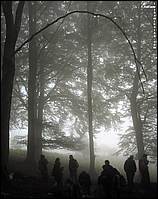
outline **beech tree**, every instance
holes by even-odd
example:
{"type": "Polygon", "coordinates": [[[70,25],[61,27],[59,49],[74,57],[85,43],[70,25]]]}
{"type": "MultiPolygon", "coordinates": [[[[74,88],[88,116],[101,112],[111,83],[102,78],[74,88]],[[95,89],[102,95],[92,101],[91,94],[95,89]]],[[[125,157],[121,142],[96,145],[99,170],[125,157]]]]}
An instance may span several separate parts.
{"type": "MultiPolygon", "coordinates": [[[[35,154],[34,146],[38,145],[41,152],[42,130],[45,134],[47,128],[51,132],[52,124],[57,119],[56,115],[61,119],[72,118],[76,118],[76,122],[77,130],[81,136],[89,129],[91,164],[90,166],[93,171],[95,162],[93,143],[93,137],[95,133],[96,126],[108,126],[108,123],[115,125],[115,122],[120,120],[121,114],[117,109],[119,101],[127,102],[126,96],[133,91],[130,89],[126,89],[126,85],[132,85],[133,75],[137,75],[137,83],[140,89],[140,85],[138,62],[139,60],[133,59],[133,53],[131,54],[132,45],[136,49],[134,41],[135,33],[129,38],[125,32],[130,32],[131,29],[134,32],[132,28],[128,28],[127,31],[123,31],[123,21],[119,21],[119,17],[117,17],[117,9],[120,5],[113,2],[112,6],[108,7],[108,16],[101,14],[98,9],[98,14],[91,12],[76,10],[63,15],[63,7],[65,6],[64,2],[56,15],[52,21],[52,14],[50,11],[50,18],[45,17],[38,21],[39,29],[36,33],[30,31],[30,37],[26,40],[22,38],[23,43],[20,47],[16,49],[15,53],[19,52],[27,43],[35,49],[30,51],[30,60],[32,60],[31,66],[33,70],[30,74],[29,81],[28,95],[30,96],[31,90],[35,90],[32,97],[32,104],[29,108],[29,122],[32,116],[32,124],[36,125],[35,130],[29,130],[28,148],[32,145],[32,153],[28,150],[28,153],[32,159],[31,154],[35,154]],[[52,36],[52,29],[49,33],[49,28],[56,26],[59,21],[64,19],[66,21],[62,28],[57,32],[58,37],[51,43],[49,50],[47,45],[43,50],[41,67],[40,65],[37,73],[36,68],[37,60],[33,58],[33,53],[36,53],[35,45],[32,45],[38,37],[38,47],[43,47],[52,36]],[[82,14],[88,15],[87,20],[88,24],[88,28],[83,27],[82,29],[88,30],[89,35],[81,33],[82,22],[80,25],[82,14]],[[95,16],[95,27],[89,27],[90,16],[95,16]],[[86,115],[87,104],[89,108],[89,128],[86,115]],[[106,56],[106,68],[103,62],[104,55],[108,52],[111,54],[106,56]],[[93,80],[93,104],[91,94],[92,88],[92,78],[93,80]],[[93,76],[92,75],[92,57],[94,61],[93,76]],[[87,70],[87,80],[85,72],[86,65],[88,65],[87,70]],[[135,72],[133,65],[137,64],[137,69],[135,72]],[[92,119],[95,124],[92,129],[92,119]],[[88,93],[88,102],[85,97],[88,93]],[[112,7],[115,12],[111,14],[112,7]],[[88,56],[85,55],[88,48],[88,56]],[[95,35],[92,40],[92,33],[95,35]],[[104,18],[108,20],[99,20],[104,18]],[[128,41],[132,40],[133,44],[128,41]],[[117,33],[121,30],[121,34],[117,33]],[[86,85],[88,86],[87,92],[86,85]],[[78,93],[82,93],[80,96],[78,93]],[[35,137],[37,138],[35,143],[35,137]],[[49,19],[50,23],[47,22],[49,19]],[[113,119],[114,123],[111,122],[113,119]],[[114,15],[116,11],[116,16],[114,15]],[[118,74],[120,75],[118,79],[118,74]]],[[[22,106],[26,106],[27,111],[26,99],[22,95],[21,89],[16,93],[22,106]]],[[[64,139],[69,141],[61,131],[57,131],[63,139],[54,141],[62,145],[64,139]]],[[[60,7],[59,1],[53,6],[60,7]]],[[[139,58],[139,52],[136,57],[134,53],[134,58],[139,58]]],[[[72,4],[76,8],[81,6],[72,4]]],[[[140,91],[134,97],[135,99],[140,93],[140,91]]],[[[27,87],[26,81],[23,86],[27,87]]],[[[102,8],[104,3],[100,2],[102,8]]],[[[22,81],[17,82],[21,85],[22,81]]],[[[47,143],[51,144],[49,139],[47,143]]],[[[133,19],[129,15],[129,19],[133,19]]],[[[18,91],[18,83],[16,90],[18,91]]],[[[29,124],[29,128],[33,128],[29,124]]],[[[69,145],[65,144],[66,148],[69,145]]],[[[137,43],[139,49],[139,42],[137,43]]],[[[83,18],[83,21],[87,18],[83,18]]]]}
{"type": "Polygon", "coordinates": [[[13,85],[14,76],[15,72],[15,49],[16,43],[20,29],[23,10],[24,5],[25,1],[20,1],[17,6],[16,12],[14,17],[13,12],[13,2],[11,1],[2,1],[1,4],[2,6],[6,24],[6,34],[4,47],[3,56],[2,72],[1,87],[1,157],[2,167],[7,166],[9,153],[9,124],[10,118],[11,104],[13,85]]]}

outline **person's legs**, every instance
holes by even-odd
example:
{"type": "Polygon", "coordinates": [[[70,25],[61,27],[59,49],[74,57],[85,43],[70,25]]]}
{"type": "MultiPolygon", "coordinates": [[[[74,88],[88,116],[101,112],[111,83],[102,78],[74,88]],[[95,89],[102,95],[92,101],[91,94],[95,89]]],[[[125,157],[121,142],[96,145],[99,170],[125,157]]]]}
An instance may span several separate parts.
{"type": "Polygon", "coordinates": [[[87,194],[90,195],[90,185],[87,185],[87,194]]]}
{"type": "Polygon", "coordinates": [[[70,177],[72,181],[72,182],[76,184],[77,182],[77,172],[73,171],[71,171],[70,176],[70,177]]]}
{"type": "Polygon", "coordinates": [[[70,169],[69,174],[70,172],[70,178],[73,182],[73,173],[70,169]]]}
{"type": "Polygon", "coordinates": [[[133,187],[133,177],[134,177],[133,173],[127,173],[127,179],[128,183],[129,191],[132,191],[133,187]]]}
{"type": "Polygon", "coordinates": [[[75,171],[74,174],[74,183],[77,183],[77,171],[75,171]]]}
{"type": "Polygon", "coordinates": [[[144,187],[145,189],[149,189],[150,187],[150,181],[149,172],[147,171],[145,172],[144,173],[143,177],[144,187]]]}
{"type": "Polygon", "coordinates": [[[106,185],[104,187],[105,193],[107,198],[111,199],[112,197],[112,184],[110,183],[106,183],[106,185]]]}
{"type": "Polygon", "coordinates": [[[131,173],[129,173],[129,187],[132,188],[133,186],[133,174],[131,173]]]}

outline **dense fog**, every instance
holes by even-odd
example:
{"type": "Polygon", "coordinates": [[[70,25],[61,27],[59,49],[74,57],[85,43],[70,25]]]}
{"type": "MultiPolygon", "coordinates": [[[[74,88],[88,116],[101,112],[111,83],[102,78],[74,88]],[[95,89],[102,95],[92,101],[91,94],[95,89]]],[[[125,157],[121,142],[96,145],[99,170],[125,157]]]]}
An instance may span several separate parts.
{"type": "MultiPolygon", "coordinates": [[[[1,152],[2,172],[4,176],[4,194],[8,183],[12,183],[10,191],[14,191],[14,186],[18,186],[18,182],[13,183],[17,173],[23,176],[38,178],[45,175],[41,182],[45,182],[46,178],[52,180],[53,168],[56,160],[58,166],[62,165],[60,172],[60,179],[62,183],[69,177],[74,180],[74,187],[79,182],[79,173],[86,169],[96,186],[98,175],[106,174],[104,167],[114,168],[115,177],[119,175],[120,184],[127,181],[124,191],[116,191],[116,198],[120,197],[120,193],[126,194],[126,189],[132,190],[132,186],[136,185],[134,192],[140,197],[144,197],[144,186],[151,184],[151,191],[155,197],[154,192],[157,181],[157,53],[157,39],[156,35],[157,21],[156,9],[158,4],[154,1],[8,1],[2,1],[1,8],[1,93],[1,152]],[[127,159],[134,165],[132,175],[128,175],[124,164],[127,159]],[[69,159],[76,162],[77,173],[69,176],[70,165],[69,159]],[[44,161],[46,174],[42,174],[41,167],[44,161]]],[[[110,197],[107,186],[103,187],[103,194],[110,197]]],[[[57,179],[57,189],[60,183],[57,179]]],[[[90,194],[88,189],[88,195],[96,197],[90,194]]]]}

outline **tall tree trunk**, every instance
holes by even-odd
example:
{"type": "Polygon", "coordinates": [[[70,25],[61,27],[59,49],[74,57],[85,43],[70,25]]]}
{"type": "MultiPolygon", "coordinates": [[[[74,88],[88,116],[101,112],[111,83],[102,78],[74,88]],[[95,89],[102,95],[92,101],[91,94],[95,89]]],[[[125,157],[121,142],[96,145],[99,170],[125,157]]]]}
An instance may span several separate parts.
{"type": "Polygon", "coordinates": [[[15,46],[20,29],[21,23],[22,14],[24,5],[24,1],[18,3],[17,10],[16,8],[15,23],[13,18],[12,9],[12,1],[2,1],[2,6],[6,22],[6,38],[5,40],[4,51],[2,69],[1,91],[1,157],[2,169],[7,166],[8,162],[9,154],[9,123],[10,119],[11,103],[12,97],[13,83],[15,71],[15,56],[14,52],[15,50],[15,46]]]}
{"type": "MultiPolygon", "coordinates": [[[[34,37],[29,43],[29,68],[28,87],[28,134],[27,153],[27,161],[33,165],[37,164],[36,163],[37,158],[36,153],[36,132],[37,112],[37,102],[36,87],[36,83],[37,63],[37,53],[36,40],[34,37]]],[[[36,31],[36,2],[34,1],[28,1],[29,13],[29,32],[30,36],[34,34],[36,31]]]]}
{"type": "Polygon", "coordinates": [[[38,109],[37,113],[38,111],[37,120],[37,149],[36,153],[37,155],[37,159],[39,159],[40,155],[42,152],[42,138],[43,122],[43,117],[44,101],[44,67],[40,65],[39,83],[39,94],[40,92],[38,103],[38,109]]]}
{"type": "MultiPolygon", "coordinates": [[[[134,79],[133,84],[132,92],[130,101],[131,109],[132,118],[135,132],[136,137],[136,141],[138,152],[138,158],[139,160],[142,156],[144,152],[143,136],[142,133],[142,123],[139,111],[139,109],[138,105],[137,100],[139,85],[139,80],[138,73],[140,72],[140,68],[138,64],[137,70],[136,70],[134,79]]],[[[141,5],[139,5],[138,12],[138,18],[137,35],[137,56],[138,60],[141,60],[141,5]]]]}
{"type": "Polygon", "coordinates": [[[3,63],[3,67],[2,65],[3,71],[3,75],[1,85],[1,158],[2,166],[7,165],[8,161],[9,153],[9,124],[10,118],[11,104],[13,85],[13,83],[15,71],[15,63],[14,48],[8,41],[8,39],[6,39],[4,50],[3,63]]]}
{"type": "MultiPolygon", "coordinates": [[[[89,140],[90,158],[90,167],[89,169],[91,174],[93,175],[95,171],[95,160],[94,149],[93,132],[93,122],[92,105],[92,88],[93,72],[92,59],[92,55],[91,51],[92,51],[91,47],[92,41],[91,24],[91,17],[88,13],[87,18],[87,41],[88,57],[87,74],[87,88],[88,106],[88,122],[89,136],[89,140]]],[[[90,6],[88,1],[87,4],[87,10],[90,11],[90,6]]]]}

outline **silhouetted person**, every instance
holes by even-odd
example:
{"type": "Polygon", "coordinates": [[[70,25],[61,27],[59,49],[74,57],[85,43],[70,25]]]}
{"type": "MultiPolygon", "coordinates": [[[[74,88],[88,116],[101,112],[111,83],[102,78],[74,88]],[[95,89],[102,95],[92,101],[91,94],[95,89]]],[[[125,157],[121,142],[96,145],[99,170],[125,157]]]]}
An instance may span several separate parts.
{"type": "Polygon", "coordinates": [[[47,167],[48,161],[43,154],[41,154],[40,159],[38,163],[38,167],[41,173],[42,179],[44,180],[48,180],[48,171],[47,167]]]}
{"type": "Polygon", "coordinates": [[[77,170],[79,166],[78,162],[76,162],[78,161],[74,159],[72,155],[70,155],[69,158],[69,167],[70,177],[74,183],[77,183],[77,170]]]}
{"type": "Polygon", "coordinates": [[[117,198],[119,198],[120,194],[119,185],[120,187],[119,182],[120,184],[119,180],[120,174],[117,169],[111,166],[109,160],[105,160],[105,165],[103,165],[103,171],[102,171],[100,176],[98,180],[99,180],[98,184],[102,184],[104,190],[107,198],[112,198],[112,194],[115,192],[117,194],[117,198]]]}
{"type": "Polygon", "coordinates": [[[81,189],[83,193],[83,195],[89,195],[90,193],[91,180],[90,176],[87,172],[83,171],[82,171],[79,176],[79,183],[81,187],[81,189]]]}
{"type": "Polygon", "coordinates": [[[143,154],[143,156],[139,161],[139,169],[141,176],[141,183],[143,187],[143,188],[147,189],[145,188],[149,188],[150,182],[150,178],[149,174],[148,165],[149,161],[147,159],[147,155],[145,154],[143,154]]]}
{"type": "Polygon", "coordinates": [[[56,182],[58,187],[61,186],[62,186],[63,172],[64,167],[61,167],[60,159],[58,158],[56,158],[52,172],[52,176],[54,176],[56,182]]]}
{"type": "Polygon", "coordinates": [[[136,170],[136,164],[134,158],[133,160],[133,155],[132,155],[125,161],[124,165],[124,169],[126,173],[128,184],[130,191],[132,191],[134,183],[133,182],[134,177],[136,170]]]}

